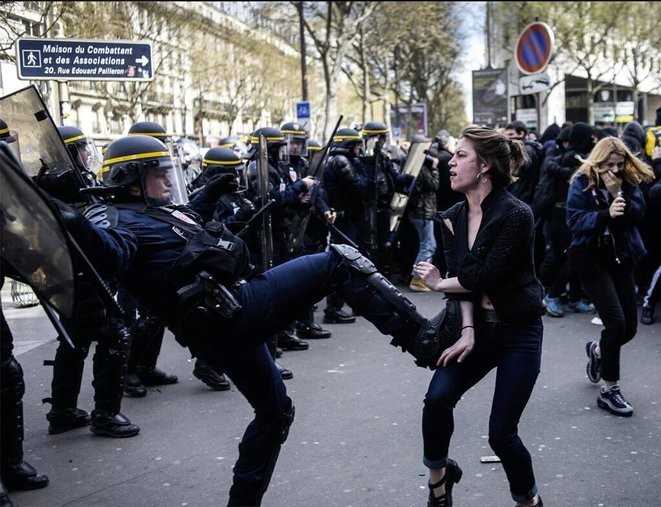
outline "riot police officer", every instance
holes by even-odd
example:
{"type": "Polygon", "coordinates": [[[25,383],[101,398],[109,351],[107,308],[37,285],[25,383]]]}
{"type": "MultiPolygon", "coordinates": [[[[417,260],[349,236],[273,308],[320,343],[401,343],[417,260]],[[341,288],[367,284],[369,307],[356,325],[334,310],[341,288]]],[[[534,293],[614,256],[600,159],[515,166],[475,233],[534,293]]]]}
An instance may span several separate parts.
{"type": "MultiPolygon", "coordinates": [[[[39,473],[28,463],[23,460],[23,449],[24,427],[22,399],[25,391],[25,386],[23,372],[20,364],[13,355],[13,336],[2,311],[2,306],[0,301],[0,507],[12,506],[6,489],[23,490],[39,489],[48,486],[49,478],[39,473]]],[[[9,148],[16,159],[20,161],[20,153],[17,135],[10,131],[5,121],[0,118],[0,142],[9,148]]],[[[5,271],[9,267],[4,259],[0,259],[0,291],[4,283],[5,271]]],[[[0,245],[4,239],[2,217],[0,216],[0,245]]]]}
{"type": "MultiPolygon", "coordinates": [[[[237,153],[231,149],[217,147],[208,150],[202,161],[203,173],[206,182],[214,191],[210,189],[198,193],[192,199],[192,204],[205,222],[212,220],[224,224],[235,233],[244,232],[254,236],[255,231],[245,229],[255,212],[254,204],[243,196],[245,189],[240,189],[239,174],[243,169],[243,162],[237,153]]],[[[212,388],[219,391],[230,389],[230,384],[223,372],[209,363],[203,357],[197,357],[193,374],[212,388]]]]}
{"type": "MultiPolygon", "coordinates": [[[[273,254],[272,265],[278,265],[292,258],[294,254],[292,247],[299,228],[300,216],[307,208],[311,187],[316,183],[310,178],[299,178],[298,173],[286,164],[287,156],[287,145],[285,137],[279,129],[270,127],[263,127],[252,133],[250,139],[253,149],[252,153],[256,155],[260,136],[264,136],[267,141],[269,197],[276,202],[270,211],[272,224],[273,254]]],[[[307,350],[310,344],[296,337],[293,322],[270,341],[270,348],[275,357],[278,347],[286,350],[307,350]]],[[[248,167],[249,194],[254,202],[258,199],[257,176],[257,163],[253,159],[248,167]]],[[[294,375],[287,369],[282,374],[289,379],[294,375]]],[[[257,261],[257,265],[265,265],[262,257],[261,262],[257,261]]],[[[265,252],[258,252],[263,256],[265,252]]]]}
{"type": "MultiPolygon", "coordinates": [[[[323,183],[329,204],[337,213],[335,224],[340,230],[364,250],[364,242],[359,227],[364,218],[362,209],[364,201],[367,197],[368,181],[360,156],[363,149],[363,140],[359,132],[350,128],[340,128],[332,140],[328,161],[323,172],[323,183]]],[[[324,312],[324,323],[355,323],[355,317],[349,312],[343,311],[344,302],[338,294],[331,294],[327,299],[327,303],[324,312]]]]}
{"type": "MultiPolygon", "coordinates": [[[[140,303],[166,322],[180,343],[190,349],[191,353],[221,367],[251,404],[256,416],[248,426],[240,444],[229,501],[229,506],[258,506],[268,486],[282,444],[294,419],[294,406],[264,342],[265,338],[284,328],[295,318],[298,307],[321,299],[331,291],[339,291],[348,302],[383,333],[394,336],[393,344],[411,351],[421,364],[429,366],[438,359],[440,318],[424,319],[410,302],[376,270],[372,263],[353,248],[333,244],[328,252],[297,258],[253,277],[250,273],[249,256],[246,245],[223,225],[211,221],[204,228],[191,208],[170,205],[177,181],[172,175],[174,168],[165,146],[155,139],[143,135],[118,139],[109,146],[104,164],[107,174],[107,183],[114,186],[117,201],[114,207],[103,207],[103,220],[98,206],[86,211],[86,219],[72,212],[63,218],[83,248],[102,248],[100,269],[106,274],[120,272],[128,288],[140,303]]],[[[210,184],[204,191],[215,191],[210,184]]]]}
{"type": "MultiPolygon", "coordinates": [[[[157,362],[162,346],[165,330],[165,326],[143,309],[139,309],[135,303],[121,286],[118,293],[118,301],[125,309],[132,323],[132,333],[131,350],[129,356],[127,381],[125,392],[129,397],[144,397],[147,393],[145,386],[154,386],[174,384],[178,382],[177,376],[169,374],[156,367],[157,362]]],[[[138,122],[131,126],[128,132],[129,135],[147,135],[155,138],[167,145],[170,153],[174,155],[171,143],[171,137],[162,126],[154,122],[144,121],[138,122]]],[[[183,199],[183,195],[178,198],[183,199]]]]}
{"type": "MultiPolygon", "coordinates": [[[[50,434],[57,434],[91,424],[91,429],[96,435],[115,437],[130,437],[138,434],[140,428],[120,412],[122,395],[126,379],[126,366],[130,342],[124,331],[108,320],[95,289],[86,285],[79,292],[86,295],[81,297],[80,318],[63,322],[65,327],[76,335],[79,343],[75,350],[61,338],[54,360],[44,363],[53,366],[53,377],[51,385],[51,396],[43,401],[52,403],[52,408],[47,414],[50,434]],[[93,380],[95,407],[91,418],[85,410],[77,408],[85,362],[92,340],[97,340],[93,363],[93,380]]],[[[100,156],[90,140],[76,127],[62,126],[58,130],[76,166],[77,172],[87,183],[83,182],[70,171],[38,175],[35,181],[51,195],[81,207],[85,198],[80,193],[81,184],[95,185],[95,174],[99,169],[100,156]]]]}
{"type": "MultiPolygon", "coordinates": [[[[25,386],[23,372],[20,364],[13,355],[13,336],[5,318],[0,303],[0,479],[0,505],[11,505],[5,487],[9,490],[29,490],[42,488],[48,486],[49,478],[39,473],[28,463],[23,460],[23,443],[24,433],[23,404],[22,399],[25,392],[25,386]]],[[[0,263],[0,290],[4,282],[4,274],[1,266],[5,263],[3,259],[0,263]]],[[[0,124],[0,133],[3,125],[0,124]]]]}
{"type": "MultiPolygon", "coordinates": [[[[295,256],[320,252],[325,249],[328,230],[321,218],[327,219],[329,208],[321,186],[315,185],[312,190],[310,200],[301,206],[297,206],[294,216],[297,221],[293,228],[297,232],[293,239],[294,249],[291,254],[295,256]]],[[[297,178],[316,175],[310,173],[308,133],[302,125],[296,122],[287,122],[281,126],[281,131],[285,138],[287,149],[286,163],[280,162],[287,166],[287,172],[294,172],[297,178]]],[[[310,339],[323,339],[331,337],[331,332],[314,323],[314,311],[313,306],[308,306],[301,311],[301,316],[295,323],[296,334],[301,338],[310,339]]],[[[313,141],[311,154],[321,150],[321,146],[317,141],[313,141]],[[319,149],[315,150],[315,142],[319,149]]]]}
{"type": "Polygon", "coordinates": [[[408,188],[413,182],[413,176],[399,174],[388,154],[384,149],[387,144],[389,131],[385,124],[376,121],[372,121],[365,124],[362,130],[365,146],[363,161],[366,170],[368,181],[368,190],[364,208],[365,218],[363,222],[365,229],[363,236],[367,250],[379,268],[386,273],[390,273],[390,252],[386,246],[389,240],[388,236],[390,227],[390,204],[396,190],[403,192],[408,192],[408,188]]]}

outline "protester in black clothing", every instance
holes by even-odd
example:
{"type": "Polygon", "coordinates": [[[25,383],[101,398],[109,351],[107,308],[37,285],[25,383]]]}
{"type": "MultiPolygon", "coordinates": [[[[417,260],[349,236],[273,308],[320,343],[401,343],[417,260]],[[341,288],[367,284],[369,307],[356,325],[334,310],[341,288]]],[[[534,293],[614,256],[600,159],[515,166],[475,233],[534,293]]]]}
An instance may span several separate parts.
{"type": "Polygon", "coordinates": [[[587,124],[578,122],[571,129],[569,135],[569,143],[570,149],[561,156],[550,161],[545,166],[545,173],[553,180],[553,203],[549,210],[548,220],[544,232],[547,243],[545,259],[540,273],[541,277],[548,289],[548,293],[545,299],[547,314],[553,317],[564,317],[564,309],[560,298],[565,292],[569,286],[567,309],[579,313],[588,313],[595,309],[582,298],[580,283],[577,275],[570,272],[567,253],[570,242],[570,234],[566,224],[566,210],[565,205],[571,177],[588,155],[593,147],[592,140],[593,129],[587,124]]]}
{"type": "Polygon", "coordinates": [[[584,288],[594,302],[605,327],[601,334],[601,340],[588,342],[585,349],[588,356],[587,374],[590,381],[597,383],[603,378],[604,382],[597,400],[598,406],[620,416],[632,416],[633,409],[620,392],[620,348],[635,336],[637,328],[637,315],[635,287],[633,274],[634,266],[646,252],[637,227],[645,213],[645,204],[639,184],[653,178],[653,171],[630,152],[622,141],[612,136],[599,141],[572,180],[567,199],[567,222],[572,236],[569,256],[572,268],[578,272],[584,288]]]}
{"type": "Polygon", "coordinates": [[[497,368],[496,384],[489,427],[489,443],[501,460],[509,482],[512,495],[518,506],[542,505],[537,489],[530,455],[517,434],[517,425],[533,389],[540,367],[542,335],[542,287],[535,275],[533,260],[534,225],[531,209],[505,189],[512,179],[511,175],[523,161],[523,147],[520,142],[509,140],[495,130],[471,126],[463,132],[456,152],[450,163],[451,188],[464,194],[466,199],[441,214],[447,270],[443,279],[437,268],[428,263],[419,263],[414,270],[434,290],[445,292],[450,298],[459,300],[462,318],[461,338],[442,353],[426,396],[423,417],[424,463],[430,470],[430,492],[428,506],[452,505],[452,487],[461,477],[461,470],[453,460],[448,459],[448,448],[453,429],[453,408],[466,391],[482,379],[492,368],[497,368]]]}
{"type": "Polygon", "coordinates": [[[512,175],[513,180],[508,189],[513,195],[528,204],[532,205],[535,189],[539,180],[540,169],[543,161],[544,154],[544,150],[542,145],[536,141],[526,139],[528,132],[526,125],[520,121],[516,121],[509,124],[505,127],[504,135],[511,140],[518,140],[524,142],[525,152],[525,160],[521,167],[517,168],[512,175]]]}
{"type": "Polygon", "coordinates": [[[652,164],[655,175],[655,181],[641,185],[648,209],[643,223],[641,227],[641,234],[649,253],[646,257],[651,275],[642,286],[648,288],[641,291],[643,295],[641,314],[641,323],[648,325],[654,324],[655,318],[655,306],[661,294],[661,239],[658,233],[658,224],[661,217],[661,147],[656,147],[652,154],[652,164]]]}
{"type": "MultiPolygon", "coordinates": [[[[436,195],[437,207],[438,210],[444,210],[449,208],[457,202],[463,201],[463,196],[451,188],[450,179],[450,171],[449,162],[453,155],[448,146],[449,135],[447,131],[441,130],[435,137],[433,146],[435,146],[439,161],[437,166],[439,178],[439,183],[436,195]]],[[[435,220],[434,225],[434,232],[437,245],[436,253],[433,258],[433,263],[443,272],[445,272],[445,259],[443,254],[442,235],[440,226],[435,220]]]]}

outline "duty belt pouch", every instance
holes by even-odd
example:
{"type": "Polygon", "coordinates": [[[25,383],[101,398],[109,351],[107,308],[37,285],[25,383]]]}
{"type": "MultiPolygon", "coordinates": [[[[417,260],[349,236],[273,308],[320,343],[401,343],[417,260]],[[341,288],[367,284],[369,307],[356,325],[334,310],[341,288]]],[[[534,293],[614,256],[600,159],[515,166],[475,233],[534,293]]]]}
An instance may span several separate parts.
{"type": "Polygon", "coordinates": [[[229,320],[236,316],[242,307],[231,292],[223,285],[217,281],[208,272],[201,272],[195,278],[193,282],[180,288],[177,292],[177,308],[179,309],[177,317],[179,331],[190,323],[190,319],[197,319],[205,315],[215,315],[223,319],[229,320]]]}

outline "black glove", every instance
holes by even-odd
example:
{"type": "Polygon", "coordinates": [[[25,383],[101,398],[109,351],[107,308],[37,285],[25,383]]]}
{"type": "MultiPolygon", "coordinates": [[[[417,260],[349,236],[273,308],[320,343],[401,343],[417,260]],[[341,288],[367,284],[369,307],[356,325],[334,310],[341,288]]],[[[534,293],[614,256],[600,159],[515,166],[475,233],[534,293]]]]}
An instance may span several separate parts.
{"type": "Polygon", "coordinates": [[[218,199],[221,195],[234,192],[238,190],[238,183],[234,174],[223,174],[210,179],[205,187],[205,192],[210,199],[218,199]]]}
{"type": "Polygon", "coordinates": [[[62,221],[68,231],[74,234],[83,227],[84,228],[86,220],[84,216],[75,208],[56,198],[51,197],[50,201],[55,204],[59,212],[62,221]]]}

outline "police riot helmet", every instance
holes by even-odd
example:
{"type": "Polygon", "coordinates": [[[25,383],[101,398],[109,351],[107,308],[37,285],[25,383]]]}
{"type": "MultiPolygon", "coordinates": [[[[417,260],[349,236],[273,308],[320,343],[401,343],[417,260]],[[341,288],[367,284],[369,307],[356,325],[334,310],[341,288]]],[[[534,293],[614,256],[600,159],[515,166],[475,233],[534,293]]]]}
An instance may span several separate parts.
{"type": "Polygon", "coordinates": [[[287,160],[286,142],[285,138],[280,129],[272,127],[263,127],[254,131],[251,135],[249,139],[252,149],[256,150],[259,145],[260,140],[260,136],[264,136],[266,140],[269,157],[272,161],[287,160]]]}
{"type": "Polygon", "coordinates": [[[102,157],[93,140],[87,137],[79,128],[72,126],[60,126],[58,130],[67,148],[78,168],[82,171],[88,171],[96,175],[102,167],[102,157]]]}
{"type": "Polygon", "coordinates": [[[322,144],[317,140],[315,139],[307,139],[307,149],[310,154],[313,154],[318,152],[322,150],[323,148],[322,144]]]}
{"type": "Polygon", "coordinates": [[[9,126],[4,120],[0,118],[0,141],[7,143],[10,150],[15,157],[19,162],[21,161],[20,148],[18,141],[18,134],[14,131],[10,130],[9,126]]]}
{"type": "Polygon", "coordinates": [[[108,186],[122,191],[117,194],[117,198],[142,199],[149,205],[160,206],[171,204],[185,204],[187,200],[185,182],[178,166],[174,163],[166,145],[155,137],[135,134],[115,140],[107,148],[101,173],[104,183],[108,186]]]}
{"type": "Polygon", "coordinates": [[[350,128],[339,128],[332,140],[333,144],[337,147],[343,148],[349,150],[353,149],[354,146],[363,144],[363,140],[360,134],[357,130],[350,128]]]}
{"type": "Polygon", "coordinates": [[[362,135],[365,140],[365,151],[368,156],[374,155],[377,144],[381,144],[382,148],[386,144],[389,131],[387,127],[383,122],[372,121],[365,124],[362,130],[362,135]]]}
{"type": "Polygon", "coordinates": [[[287,122],[281,126],[281,131],[284,136],[287,143],[287,152],[289,156],[305,157],[308,155],[306,141],[309,136],[303,125],[297,122],[287,122]]]}
{"type": "Polygon", "coordinates": [[[217,147],[222,148],[227,148],[233,150],[237,147],[240,141],[239,137],[235,136],[227,136],[219,139],[217,147]]]}
{"type": "Polygon", "coordinates": [[[238,176],[243,163],[239,155],[230,148],[216,147],[207,151],[202,161],[202,166],[203,170],[210,178],[220,174],[232,174],[238,176]]]}
{"type": "Polygon", "coordinates": [[[138,122],[131,126],[128,132],[129,135],[144,135],[153,137],[165,143],[169,142],[171,137],[162,126],[155,122],[144,121],[142,122],[138,122]]]}

